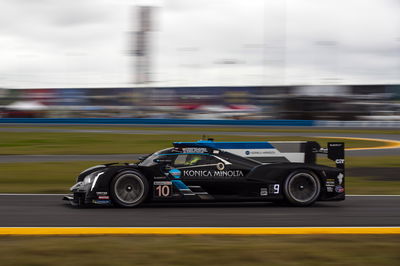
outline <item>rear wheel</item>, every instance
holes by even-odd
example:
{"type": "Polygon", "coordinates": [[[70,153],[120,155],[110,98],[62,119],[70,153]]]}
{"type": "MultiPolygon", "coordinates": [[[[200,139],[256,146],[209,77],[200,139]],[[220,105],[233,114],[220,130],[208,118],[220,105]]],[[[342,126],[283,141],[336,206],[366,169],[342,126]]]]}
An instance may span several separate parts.
{"type": "Polygon", "coordinates": [[[317,176],[313,173],[309,171],[305,170],[301,170],[293,172],[289,175],[284,184],[284,193],[287,199],[292,205],[299,206],[308,206],[314,203],[317,199],[320,193],[321,188],[320,187],[320,182],[317,176]]]}
{"type": "Polygon", "coordinates": [[[133,207],[137,206],[143,202],[146,198],[148,191],[149,187],[148,182],[144,176],[140,173],[136,171],[128,170],[120,173],[113,178],[110,189],[113,202],[122,207],[133,207]]]}

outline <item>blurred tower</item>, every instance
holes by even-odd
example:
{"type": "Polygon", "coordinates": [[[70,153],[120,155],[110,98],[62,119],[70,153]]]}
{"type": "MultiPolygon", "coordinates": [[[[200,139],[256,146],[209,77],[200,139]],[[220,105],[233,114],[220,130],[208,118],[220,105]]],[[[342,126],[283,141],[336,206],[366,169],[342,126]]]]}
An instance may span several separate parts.
{"type": "Polygon", "coordinates": [[[153,21],[154,7],[150,6],[138,6],[134,9],[135,13],[135,21],[136,29],[133,35],[133,55],[135,58],[134,68],[135,74],[134,83],[139,84],[146,84],[151,82],[151,60],[150,41],[151,35],[150,33],[153,29],[153,21]]]}

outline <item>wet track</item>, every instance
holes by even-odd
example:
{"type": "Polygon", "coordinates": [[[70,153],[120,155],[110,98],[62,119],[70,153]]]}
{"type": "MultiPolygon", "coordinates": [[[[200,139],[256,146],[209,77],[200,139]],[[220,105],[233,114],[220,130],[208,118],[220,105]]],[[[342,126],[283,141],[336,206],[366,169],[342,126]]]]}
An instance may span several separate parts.
{"type": "Polygon", "coordinates": [[[70,206],[61,200],[62,195],[20,195],[0,194],[0,227],[10,227],[15,226],[34,227],[38,226],[55,227],[63,226],[74,227],[100,227],[105,226],[114,227],[258,227],[329,226],[400,226],[400,196],[349,196],[345,201],[337,202],[322,202],[306,208],[277,206],[270,203],[218,203],[196,204],[191,203],[179,204],[149,204],[141,208],[129,209],[105,207],[87,208],[78,209],[70,206]]]}

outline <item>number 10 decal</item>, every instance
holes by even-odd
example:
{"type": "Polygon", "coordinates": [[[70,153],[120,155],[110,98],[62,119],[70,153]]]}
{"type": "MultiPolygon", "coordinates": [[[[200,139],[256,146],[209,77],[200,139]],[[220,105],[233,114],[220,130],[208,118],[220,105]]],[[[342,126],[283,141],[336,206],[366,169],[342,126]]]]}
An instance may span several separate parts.
{"type": "Polygon", "coordinates": [[[154,197],[163,198],[172,196],[172,182],[166,181],[157,181],[159,182],[154,182],[154,197]]]}
{"type": "Polygon", "coordinates": [[[156,186],[155,190],[157,197],[169,197],[171,193],[171,187],[168,185],[160,185],[156,186]]]}

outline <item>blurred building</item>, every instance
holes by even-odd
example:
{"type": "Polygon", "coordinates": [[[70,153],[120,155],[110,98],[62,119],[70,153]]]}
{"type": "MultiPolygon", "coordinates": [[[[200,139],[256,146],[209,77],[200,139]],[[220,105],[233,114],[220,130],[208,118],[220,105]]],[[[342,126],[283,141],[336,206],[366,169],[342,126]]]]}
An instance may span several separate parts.
{"type": "Polygon", "coordinates": [[[212,86],[202,87],[157,87],[153,88],[143,87],[85,88],[24,89],[0,89],[0,108],[2,117],[144,117],[167,118],[214,119],[309,119],[332,120],[385,119],[400,119],[400,85],[377,85],[323,86],[258,86],[216,87],[212,86]]]}

